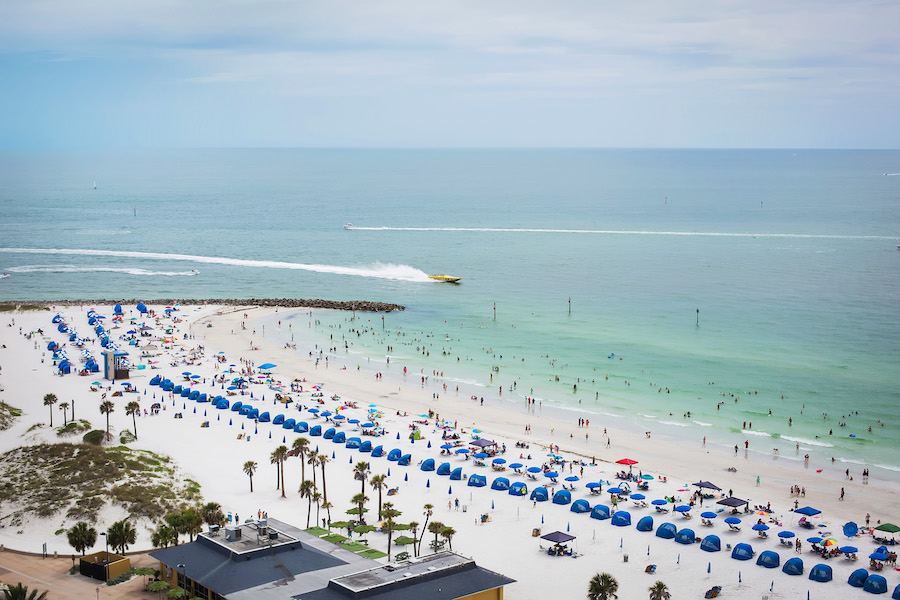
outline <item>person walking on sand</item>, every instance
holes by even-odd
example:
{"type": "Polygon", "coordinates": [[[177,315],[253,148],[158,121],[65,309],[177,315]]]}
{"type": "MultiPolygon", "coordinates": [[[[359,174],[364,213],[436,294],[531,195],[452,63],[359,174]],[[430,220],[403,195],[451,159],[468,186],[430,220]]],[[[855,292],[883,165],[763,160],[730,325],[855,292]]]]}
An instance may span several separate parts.
{"type": "Polygon", "coordinates": [[[840,500],[843,501],[845,496],[845,490],[842,486],[840,493],[840,500]]]}
{"type": "Polygon", "coordinates": [[[758,475],[756,479],[756,487],[759,487],[760,485],[760,476],[758,475]]]}

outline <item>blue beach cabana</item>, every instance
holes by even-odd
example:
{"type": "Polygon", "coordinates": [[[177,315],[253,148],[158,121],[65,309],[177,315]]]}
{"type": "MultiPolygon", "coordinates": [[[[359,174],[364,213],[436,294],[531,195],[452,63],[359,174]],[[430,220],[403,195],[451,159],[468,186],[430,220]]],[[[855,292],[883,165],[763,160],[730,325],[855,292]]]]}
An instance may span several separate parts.
{"type": "Polygon", "coordinates": [[[387,455],[387,460],[394,462],[398,461],[402,457],[402,453],[400,449],[395,448],[390,451],[387,455]]]}
{"type": "Polygon", "coordinates": [[[693,530],[688,528],[680,529],[676,534],[675,539],[676,543],[687,545],[695,543],[696,539],[695,534],[693,530]]]}
{"type": "Polygon", "coordinates": [[[547,488],[541,486],[534,489],[529,497],[533,501],[540,502],[549,501],[549,494],[547,488]]]}
{"type": "Polygon", "coordinates": [[[591,518],[599,520],[605,520],[611,518],[611,512],[609,507],[601,504],[596,504],[592,509],[590,515],[591,518]]]}
{"type": "Polygon", "coordinates": [[[750,545],[745,543],[739,543],[733,549],[731,557],[736,560],[744,561],[751,560],[755,554],[750,545]]]}
{"type": "Polygon", "coordinates": [[[310,428],[309,433],[310,437],[311,436],[317,437],[322,435],[322,429],[321,425],[315,425],[310,428]]]}
{"type": "Polygon", "coordinates": [[[848,584],[852,586],[857,588],[861,588],[864,586],[866,579],[869,575],[868,570],[861,568],[852,572],[848,579],[848,584]]]}
{"type": "Polygon", "coordinates": [[[220,399],[216,404],[216,408],[222,410],[228,409],[229,407],[229,401],[226,399],[220,399]]]}
{"type": "Polygon", "coordinates": [[[553,504],[562,505],[567,505],[571,503],[571,492],[567,490],[558,490],[554,495],[552,501],[553,504]]]}
{"type": "Polygon", "coordinates": [[[463,475],[462,467],[457,467],[451,472],[450,477],[450,481],[459,481],[462,479],[463,475]]]}
{"type": "Polygon", "coordinates": [[[408,454],[402,454],[400,458],[397,461],[399,466],[407,466],[411,463],[412,457],[410,453],[406,453],[408,454]]]}
{"type": "Polygon", "coordinates": [[[336,429],[332,427],[325,430],[322,436],[324,440],[325,439],[328,440],[333,438],[336,432],[336,429]]]}
{"type": "Polygon", "coordinates": [[[583,513],[587,513],[591,511],[591,507],[588,501],[584,499],[578,499],[573,502],[570,508],[570,511],[579,514],[583,513]]]}
{"type": "Polygon", "coordinates": [[[641,518],[638,522],[636,526],[637,531],[644,532],[652,532],[654,527],[653,516],[648,515],[641,518]]]}
{"type": "Polygon", "coordinates": [[[721,542],[719,537],[715,535],[707,535],[702,541],[700,545],[700,549],[707,552],[717,552],[721,550],[721,542]]]}
{"type": "Polygon", "coordinates": [[[655,535],[663,539],[674,539],[677,532],[676,525],[667,522],[662,524],[658,527],[655,535]]]}
{"type": "Polygon", "coordinates": [[[804,574],[804,566],[801,558],[795,557],[786,561],[782,568],[782,572],[788,575],[795,576],[804,574]]]}
{"type": "Polygon", "coordinates": [[[262,423],[270,422],[271,418],[269,412],[264,412],[259,415],[258,421],[262,423]]]}
{"type": "Polygon", "coordinates": [[[185,398],[189,397],[191,393],[191,389],[188,387],[184,387],[181,392],[180,396],[185,398]]]}
{"type": "Polygon", "coordinates": [[[870,574],[867,578],[863,586],[864,591],[874,594],[885,594],[888,590],[886,578],[878,574],[870,574]]]}
{"type": "Polygon", "coordinates": [[[308,423],[303,421],[297,421],[294,426],[294,433],[308,433],[309,429],[308,423]]]}
{"type": "Polygon", "coordinates": [[[277,414],[272,421],[273,426],[274,425],[282,425],[285,421],[285,416],[282,414],[277,414]]]}
{"type": "Polygon", "coordinates": [[[510,482],[508,478],[504,477],[496,477],[491,484],[491,489],[499,491],[505,491],[509,490],[510,486],[510,482]]]}
{"type": "Polygon", "coordinates": [[[199,390],[191,390],[193,391],[189,391],[188,398],[189,400],[193,401],[197,401],[199,398],[200,394],[199,390]]]}
{"type": "Polygon", "coordinates": [[[447,476],[451,473],[451,468],[449,463],[446,462],[439,465],[436,470],[436,474],[440,476],[447,476]]]}
{"type": "Polygon", "coordinates": [[[383,446],[379,445],[374,447],[371,450],[371,455],[373,458],[377,458],[383,456],[384,450],[383,451],[383,446]]]}
{"type": "Polygon", "coordinates": [[[435,460],[432,458],[426,458],[422,463],[419,470],[426,471],[434,471],[436,467],[435,466],[435,460]]]}
{"type": "Polygon", "coordinates": [[[518,496],[526,496],[528,493],[528,489],[525,483],[521,482],[515,482],[511,484],[508,493],[509,495],[518,496]]]}
{"type": "Polygon", "coordinates": [[[831,566],[823,564],[818,564],[811,569],[809,576],[810,580],[823,583],[831,581],[833,577],[832,569],[831,566]]]}
{"type": "Polygon", "coordinates": [[[235,401],[231,406],[231,411],[236,412],[240,412],[244,404],[240,401],[235,401]]]}
{"type": "Polygon", "coordinates": [[[359,450],[364,453],[368,453],[372,451],[372,442],[369,440],[363,440],[360,445],[359,450]]]}
{"type": "Polygon", "coordinates": [[[779,554],[771,550],[768,550],[761,552],[756,562],[756,565],[771,569],[780,567],[780,558],[779,554]]]}
{"type": "MultiPolygon", "coordinates": [[[[346,441],[346,435],[344,431],[337,431],[332,438],[332,442],[338,444],[344,444],[346,441]]],[[[290,425],[293,427],[293,424],[290,425]]]]}
{"type": "Polygon", "coordinates": [[[631,515],[626,511],[617,511],[611,518],[611,524],[614,526],[623,527],[631,525],[631,515]]]}
{"type": "Polygon", "coordinates": [[[358,437],[351,437],[346,440],[345,448],[352,449],[359,449],[361,445],[361,439],[358,437]]]}
{"type": "Polygon", "coordinates": [[[467,485],[470,487],[483,487],[487,485],[486,477],[483,475],[474,474],[469,477],[467,485]]]}

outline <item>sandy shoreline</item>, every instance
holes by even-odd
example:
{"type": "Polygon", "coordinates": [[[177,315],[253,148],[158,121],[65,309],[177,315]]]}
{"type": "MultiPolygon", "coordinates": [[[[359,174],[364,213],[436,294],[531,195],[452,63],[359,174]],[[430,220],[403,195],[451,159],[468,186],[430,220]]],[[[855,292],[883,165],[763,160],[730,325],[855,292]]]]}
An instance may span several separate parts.
{"type": "MultiPolygon", "coordinates": [[[[422,504],[435,504],[435,518],[457,529],[452,548],[519,581],[507,589],[509,598],[537,598],[560,592],[565,597],[582,597],[591,574],[606,569],[620,580],[619,598],[645,598],[647,587],[658,579],[665,581],[675,597],[699,597],[713,585],[722,585],[730,597],[755,598],[773,586],[771,597],[799,597],[807,589],[862,596],[863,592],[845,584],[850,571],[868,562],[829,561],[835,570],[835,582],[820,584],[731,559],[727,552],[710,554],[635,530],[634,526],[621,528],[568,511],[569,507],[533,502],[484,488],[474,488],[420,471],[416,464],[426,456],[464,468],[465,474],[486,473],[489,483],[496,474],[457,457],[438,457],[440,434],[431,424],[423,429],[426,441],[408,442],[410,419],[432,409],[444,419],[507,444],[509,462],[529,452],[533,460],[519,460],[531,466],[546,461],[547,445],[558,444],[564,457],[597,457],[597,467],[586,466],[574,498],[609,504],[609,496],[590,496],[581,484],[599,478],[610,481],[621,466],[614,461],[626,457],[639,461],[634,469],[656,476],[666,475],[666,484],[654,479],[646,499],[675,495],[687,500],[694,481],[706,479],[757,505],[771,502],[774,515],[784,526],[806,537],[792,522],[790,486],[806,487],[806,497],[798,501],[822,509],[822,522],[844,543],[839,527],[850,519],[862,525],[867,512],[876,520],[897,522],[900,506],[897,484],[872,478],[867,485],[858,477],[849,482],[838,469],[759,452],[735,453],[729,448],[686,444],[609,429],[609,448],[600,422],[577,428],[575,412],[568,421],[543,415],[540,409],[518,411],[441,392],[439,400],[411,374],[407,384],[376,378],[369,372],[317,366],[308,355],[286,348],[240,327],[246,312],[251,323],[272,315],[274,308],[182,307],[194,339],[179,340],[183,348],[205,346],[205,361],[188,369],[210,378],[216,371],[211,357],[221,351],[236,365],[242,359],[276,363],[275,377],[286,383],[295,377],[324,384],[326,395],[385,407],[385,450],[396,447],[413,454],[413,464],[406,468],[372,458],[372,474],[392,472],[388,482],[400,492],[390,498],[403,513],[399,521],[422,520],[422,504]],[[571,530],[582,556],[575,560],[539,554],[532,528],[571,530]],[[658,564],[656,576],[643,574],[646,564],[658,564]],[[466,511],[448,508],[457,497],[466,511]],[[480,514],[491,515],[489,523],[475,524],[480,514]],[[531,445],[527,451],[514,447],[519,439],[531,445]],[[409,413],[410,418],[396,417],[397,411],[409,413]],[[838,500],[842,486],[847,496],[838,500]]],[[[297,434],[263,423],[249,441],[236,439],[241,430],[236,419],[230,428],[225,412],[193,403],[180,398],[158,415],[138,419],[139,440],[130,446],[172,455],[183,472],[201,484],[204,497],[245,518],[261,509],[282,520],[305,525],[307,503],[296,495],[301,470],[295,458],[286,465],[285,500],[274,488],[275,471],[267,456],[284,440],[288,447],[297,434]],[[252,496],[241,466],[248,459],[260,463],[252,496]],[[184,413],[184,419],[172,419],[175,410],[184,413]],[[199,428],[203,420],[210,420],[210,428],[199,428]]],[[[0,434],[0,452],[30,443],[62,441],[45,428],[27,432],[37,422],[46,422],[48,410],[40,400],[48,391],[76,401],[79,415],[98,426],[101,422],[96,395],[86,391],[92,378],[54,376],[43,349],[18,333],[42,328],[54,340],[64,341],[50,324],[51,312],[25,312],[0,315],[3,343],[0,378],[3,400],[26,412],[11,429],[0,434]]],[[[328,467],[328,497],[333,502],[332,519],[341,520],[359,486],[350,473],[352,464],[367,457],[321,438],[308,438],[335,457],[328,467]]],[[[651,513],[657,525],[665,520],[694,529],[698,536],[716,532],[724,543],[750,542],[756,551],[775,549],[785,560],[795,554],[778,545],[774,523],[768,540],[758,540],[749,529],[759,516],[746,514],[743,532],[729,535],[719,518],[712,528],[700,527],[698,512],[690,522],[628,505],[634,520],[651,513]]],[[[70,554],[65,538],[52,533],[66,524],[62,515],[22,525],[22,533],[0,528],[0,543],[16,549],[39,551],[41,543],[70,554]]],[[[160,359],[159,370],[147,368],[134,378],[143,407],[159,389],[146,385],[153,374],[170,376],[185,370],[160,359]]],[[[297,417],[296,410],[273,405],[275,392],[257,384],[252,390],[266,397],[265,410],[297,417]]],[[[72,306],[64,311],[79,331],[89,332],[83,310],[72,306]]],[[[101,513],[98,531],[125,515],[123,509],[110,506],[101,513]]],[[[132,428],[121,405],[110,419],[117,429],[132,428]]],[[[868,538],[853,542],[866,557],[875,547],[868,538]]],[[[891,589],[900,581],[896,572],[884,572],[891,589]]],[[[807,570],[820,561],[804,551],[807,570]]],[[[150,545],[142,526],[138,548],[150,545]]],[[[254,422],[241,418],[246,433],[254,429],[254,422]]],[[[370,534],[373,545],[384,544],[383,536],[370,534]]],[[[110,315],[112,306],[97,306],[99,312],[110,315]]]]}

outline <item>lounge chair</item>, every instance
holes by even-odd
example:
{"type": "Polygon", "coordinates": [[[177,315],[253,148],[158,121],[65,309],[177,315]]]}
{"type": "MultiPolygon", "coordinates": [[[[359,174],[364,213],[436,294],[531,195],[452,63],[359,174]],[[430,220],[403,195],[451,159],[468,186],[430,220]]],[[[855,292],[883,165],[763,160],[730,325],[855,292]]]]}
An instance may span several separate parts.
{"type": "Polygon", "coordinates": [[[652,574],[654,574],[656,570],[657,566],[658,565],[653,564],[649,565],[645,568],[645,573],[652,574]]]}
{"type": "Polygon", "coordinates": [[[741,531],[741,527],[735,524],[728,523],[730,524],[728,524],[730,531],[739,532],[741,531]]]}
{"type": "Polygon", "coordinates": [[[656,511],[660,513],[668,513],[669,511],[668,509],[661,506],[656,506],[656,511]]]}
{"type": "Polygon", "coordinates": [[[712,526],[713,524],[711,520],[703,518],[701,518],[701,524],[704,526],[712,526]]]}
{"type": "Polygon", "coordinates": [[[704,597],[708,599],[718,597],[719,594],[721,590],[721,586],[714,586],[714,587],[707,591],[704,597]]]}

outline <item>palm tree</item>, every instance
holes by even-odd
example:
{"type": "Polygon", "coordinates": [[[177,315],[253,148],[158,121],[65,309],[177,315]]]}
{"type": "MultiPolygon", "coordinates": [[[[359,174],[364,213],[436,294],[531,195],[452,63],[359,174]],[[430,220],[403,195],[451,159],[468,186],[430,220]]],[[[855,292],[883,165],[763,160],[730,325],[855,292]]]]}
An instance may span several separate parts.
{"type": "Polygon", "coordinates": [[[353,469],[354,479],[357,479],[361,481],[361,493],[365,493],[365,484],[368,473],[369,467],[369,463],[365,461],[361,461],[356,464],[353,469]]]}
{"type": "Polygon", "coordinates": [[[109,432],[109,416],[114,410],[115,406],[113,402],[109,400],[106,400],[101,403],[100,408],[101,414],[105,414],[107,423],[106,432],[106,440],[112,439],[109,432]]]}
{"type": "Polygon", "coordinates": [[[44,591],[39,594],[37,590],[31,590],[30,594],[27,586],[25,586],[21,583],[19,583],[14,586],[9,586],[8,590],[4,590],[4,600],[46,600],[48,596],[48,592],[44,591]]]}
{"type": "Polygon", "coordinates": [[[193,541],[194,536],[202,532],[203,518],[199,511],[192,508],[187,508],[180,511],[180,521],[181,527],[179,531],[181,533],[189,533],[189,541],[193,541]]]}
{"type": "Polygon", "coordinates": [[[172,544],[177,544],[177,533],[174,528],[164,523],[160,523],[157,527],[151,534],[151,543],[154,548],[165,548],[172,544]]]}
{"type": "Polygon", "coordinates": [[[650,593],[649,600],[668,600],[671,598],[671,594],[668,590],[667,585],[661,581],[657,581],[647,589],[650,593]]]}
{"type": "Polygon", "coordinates": [[[318,491],[314,491],[311,497],[311,501],[315,503],[317,508],[317,513],[316,524],[318,525],[320,521],[320,508],[321,508],[320,504],[322,500],[322,495],[318,491]]]}
{"type": "MultiPolygon", "coordinates": [[[[434,507],[431,503],[426,503],[423,508],[425,509],[423,513],[426,517],[423,527],[423,532],[427,530],[429,517],[432,516],[434,507]]],[[[419,539],[418,548],[418,553],[421,554],[421,544],[423,540],[424,535],[419,539]]]]}
{"type": "Polygon", "coordinates": [[[250,490],[252,494],[253,488],[252,478],[258,466],[256,462],[252,461],[246,461],[243,466],[243,472],[249,476],[250,480],[250,490]]]}
{"type": "Polygon", "coordinates": [[[110,545],[114,551],[118,550],[120,554],[124,554],[130,545],[136,543],[136,531],[132,525],[126,520],[122,520],[112,524],[107,531],[107,538],[110,545]]]}
{"type": "Polygon", "coordinates": [[[64,402],[60,403],[60,409],[62,410],[64,418],[64,427],[67,423],[67,410],[69,406],[69,402],[64,402]]]}
{"type": "Polygon", "coordinates": [[[90,527],[88,523],[82,521],[77,523],[67,531],[68,542],[77,552],[80,551],[84,556],[86,549],[92,547],[96,542],[97,536],[97,532],[94,528],[90,527]]]}
{"type": "Polygon", "coordinates": [[[288,453],[288,448],[282,444],[271,453],[271,462],[277,465],[277,475],[280,479],[277,479],[276,489],[281,489],[282,493],[282,497],[285,497],[283,465],[288,453]]]}
{"type": "Polygon", "coordinates": [[[386,475],[380,474],[372,477],[370,481],[371,487],[377,491],[378,495],[378,511],[380,514],[382,507],[382,493],[383,489],[387,486],[386,481],[386,475]]]}
{"type": "Polygon", "coordinates": [[[308,439],[304,437],[299,437],[294,440],[292,444],[292,454],[300,457],[301,471],[301,481],[305,481],[305,473],[306,455],[310,443],[308,439]]]}
{"type": "Polygon", "coordinates": [[[351,502],[356,506],[358,510],[358,514],[360,521],[362,521],[364,512],[364,504],[370,499],[364,494],[356,494],[351,498],[351,502]]]}
{"type": "Polygon", "coordinates": [[[327,522],[330,526],[331,521],[330,510],[333,506],[333,505],[330,501],[325,501],[321,504],[321,508],[326,510],[327,518],[327,522]]]}
{"type": "Polygon", "coordinates": [[[126,406],[126,414],[133,417],[135,439],[139,438],[138,437],[136,427],[136,415],[140,414],[140,406],[139,402],[135,401],[130,401],[126,406]]]}
{"type": "Polygon", "coordinates": [[[383,519],[382,530],[388,534],[388,543],[387,545],[388,561],[390,561],[391,552],[392,532],[396,529],[398,524],[394,521],[394,517],[400,516],[401,512],[393,508],[393,505],[390,501],[384,504],[384,509],[379,512],[380,517],[383,519]]]}
{"type": "Polygon", "coordinates": [[[420,524],[416,521],[411,521],[409,524],[409,530],[411,531],[414,542],[413,544],[414,556],[417,556],[417,541],[418,543],[417,535],[417,531],[420,524]]]}
{"type": "Polygon", "coordinates": [[[222,526],[225,521],[225,517],[221,509],[221,505],[216,502],[207,502],[202,508],[202,514],[204,522],[210,525],[217,525],[222,526]]]}
{"type": "Polygon", "coordinates": [[[49,393],[44,396],[43,401],[43,405],[50,407],[50,427],[54,426],[52,423],[53,405],[57,403],[58,399],[56,395],[52,393],[49,393]]]}
{"type": "Polygon", "coordinates": [[[323,499],[327,501],[327,494],[325,474],[325,467],[327,463],[331,460],[323,453],[318,455],[318,462],[321,467],[322,475],[322,493],[323,499]]]}
{"type": "Polygon", "coordinates": [[[182,512],[169,513],[163,518],[169,528],[172,536],[172,543],[177,546],[179,542],[179,535],[185,531],[185,526],[182,512]]]}
{"type": "Polygon", "coordinates": [[[451,526],[446,526],[441,530],[440,534],[447,542],[449,546],[450,550],[452,550],[452,538],[456,532],[451,526]]]}
{"type": "Polygon", "coordinates": [[[438,537],[443,530],[446,526],[442,523],[438,521],[434,521],[429,524],[427,528],[429,532],[433,533],[435,537],[433,544],[434,551],[436,552],[438,548],[438,537]]]}
{"type": "Polygon", "coordinates": [[[318,463],[318,452],[314,450],[307,452],[307,464],[310,464],[312,467],[312,473],[313,477],[312,479],[314,486],[317,481],[315,468],[318,463]]]}
{"type": "Polygon", "coordinates": [[[604,573],[593,576],[589,582],[589,587],[587,596],[589,600],[610,600],[618,598],[616,593],[618,589],[618,582],[610,573],[604,573]]]}
{"type": "Polygon", "coordinates": [[[299,487],[299,491],[301,498],[307,498],[308,500],[307,529],[310,527],[310,521],[312,497],[313,493],[315,493],[315,484],[309,480],[304,480],[299,487]]]}

